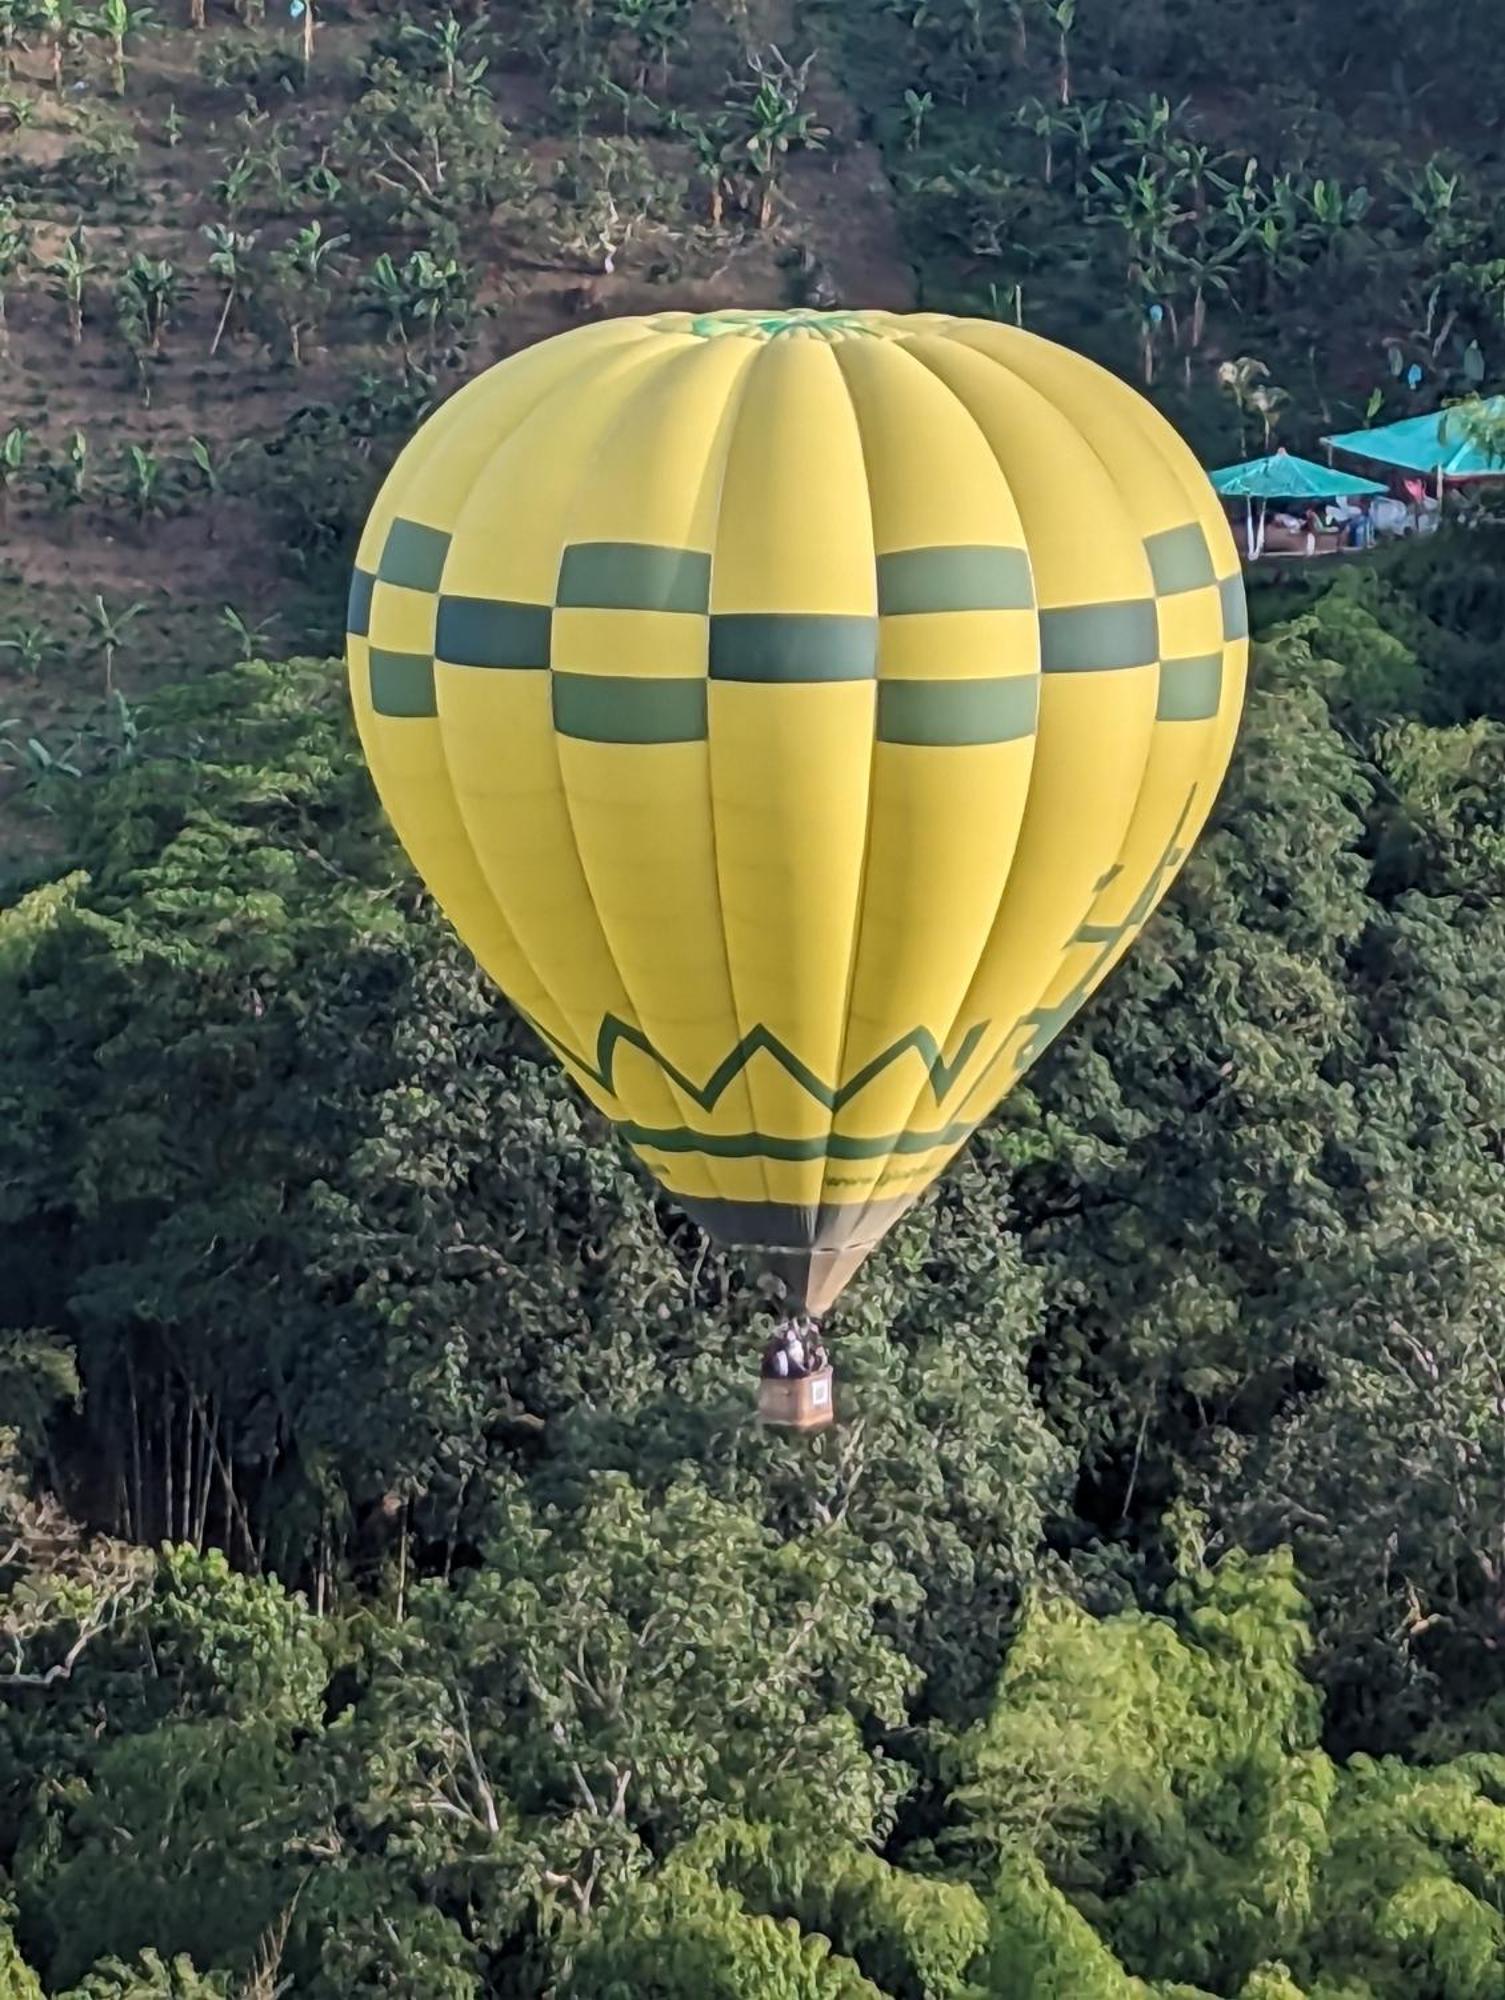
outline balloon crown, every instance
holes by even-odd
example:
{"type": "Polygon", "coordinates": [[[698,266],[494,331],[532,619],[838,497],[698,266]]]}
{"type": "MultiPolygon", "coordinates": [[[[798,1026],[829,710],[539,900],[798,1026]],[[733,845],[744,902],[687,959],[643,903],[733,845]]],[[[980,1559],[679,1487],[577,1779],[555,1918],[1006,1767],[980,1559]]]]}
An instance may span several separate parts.
{"type": "Polygon", "coordinates": [[[870,335],[881,331],[871,314],[858,311],[822,311],[814,309],[792,308],[787,310],[770,311],[727,309],[695,315],[689,322],[688,331],[701,338],[713,338],[731,334],[754,338],[770,339],[792,334],[804,334],[827,340],[849,334],[870,335]]]}

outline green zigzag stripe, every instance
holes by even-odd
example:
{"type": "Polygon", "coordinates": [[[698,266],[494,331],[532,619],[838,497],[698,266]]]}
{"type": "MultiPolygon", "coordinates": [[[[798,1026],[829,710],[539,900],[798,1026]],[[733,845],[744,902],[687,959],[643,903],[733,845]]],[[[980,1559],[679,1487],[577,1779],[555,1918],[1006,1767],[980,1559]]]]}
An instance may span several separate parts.
{"type": "MultiPolygon", "coordinates": [[[[623,1043],[651,1059],[682,1094],[709,1114],[756,1053],[767,1053],[823,1108],[835,1114],[901,1057],[913,1050],[925,1061],[936,1106],[940,1106],[990,1026],[984,1021],[971,1027],[950,1063],[928,1029],[911,1029],[840,1087],[826,1084],[761,1023],[739,1041],[703,1086],[698,1085],[658,1051],[640,1029],[609,1014],[602,1021],[593,1064],[535,1021],[531,1023],[544,1041],[603,1090],[614,1096],[616,1052],[623,1043]]],[[[979,1116],[956,1121],[938,1129],[872,1138],[834,1134],[796,1138],[752,1132],[722,1135],[702,1133],[687,1127],[655,1129],[624,1121],[617,1129],[632,1146],[658,1151],[729,1158],[756,1157],[795,1161],[820,1158],[857,1161],[924,1152],[966,1140],[991,1113],[992,1105],[979,1116]]],[[[1126,933],[1135,930],[1150,914],[1166,876],[1186,856],[1180,838],[1199,788],[1192,784],[1161,856],[1124,918],[1115,925],[1080,924],[1072,941],[1100,947],[1089,967],[1057,1005],[1025,1014],[974,1082],[972,1090],[1009,1054],[1016,1030],[1025,1029],[1024,1040],[1013,1049],[1012,1080],[1032,1064],[1080,1008],[1096,978],[1126,933]]],[[[1095,885],[1100,893],[1122,872],[1116,864],[1095,885]]]]}
{"type": "Polygon", "coordinates": [[[967,1139],[977,1128],[977,1121],[968,1119],[928,1132],[904,1132],[870,1139],[836,1134],[800,1139],[752,1132],[732,1135],[707,1134],[687,1127],[656,1129],[625,1122],[617,1128],[623,1138],[634,1147],[666,1153],[690,1153],[719,1158],[765,1158],[783,1161],[822,1159],[858,1161],[925,1152],[967,1139]]]}
{"type": "Polygon", "coordinates": [[[986,1032],[988,1022],[977,1023],[965,1035],[954,1058],[948,1062],[934,1036],[925,1027],[910,1030],[839,1087],[826,1084],[763,1024],[750,1029],[716,1068],[704,1085],[698,1085],[658,1050],[640,1029],[608,1013],[601,1023],[594,1064],[534,1021],[535,1029],[557,1052],[609,1094],[616,1096],[615,1071],[618,1048],[625,1044],[651,1059],[680,1092],[704,1112],[713,1112],[725,1092],[758,1052],[770,1055],[793,1081],[826,1110],[837,1113],[879,1075],[912,1050],[924,1059],[936,1104],[947,1094],[986,1032]]]}

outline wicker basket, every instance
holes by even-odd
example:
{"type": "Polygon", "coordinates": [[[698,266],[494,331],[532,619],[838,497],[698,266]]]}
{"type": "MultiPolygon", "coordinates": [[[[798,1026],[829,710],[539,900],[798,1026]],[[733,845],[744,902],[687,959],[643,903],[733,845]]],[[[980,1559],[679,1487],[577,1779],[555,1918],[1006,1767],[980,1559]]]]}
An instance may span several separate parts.
{"type": "Polygon", "coordinates": [[[828,1366],[801,1376],[760,1378],[759,1415],[763,1423],[804,1430],[814,1430],[831,1424],[834,1420],[832,1368],[828,1366]]]}

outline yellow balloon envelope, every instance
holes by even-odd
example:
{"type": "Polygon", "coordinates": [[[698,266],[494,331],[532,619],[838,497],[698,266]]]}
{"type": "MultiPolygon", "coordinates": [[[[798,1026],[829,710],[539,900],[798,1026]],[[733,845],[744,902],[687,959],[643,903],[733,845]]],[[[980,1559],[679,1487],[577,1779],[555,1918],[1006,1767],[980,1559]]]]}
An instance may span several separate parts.
{"type": "Polygon", "coordinates": [[[410,857],[469,948],[662,1185],[718,1238],[768,1253],[799,1303],[819,1312],[1115,964],[1160,898],[1205,820],[1228,762],[1244,692],[1248,627],[1238,557],[1217,498],[1186,446],[1146,401],[1093,363],[1013,327],[928,314],[719,312],[612,319],[542,342],[483,373],[421,427],[391,472],[364,532],[351,594],[348,651],[358,728],[382,801],[410,857]]]}

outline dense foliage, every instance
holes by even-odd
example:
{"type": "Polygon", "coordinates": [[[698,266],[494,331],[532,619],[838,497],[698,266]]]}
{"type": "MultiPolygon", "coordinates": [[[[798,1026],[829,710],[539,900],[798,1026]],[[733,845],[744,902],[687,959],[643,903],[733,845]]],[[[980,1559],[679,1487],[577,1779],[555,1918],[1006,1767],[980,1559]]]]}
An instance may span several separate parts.
{"type": "Polygon", "coordinates": [[[1094,353],[1155,391],[1215,464],[1283,437],[1305,450],[1319,434],[1410,414],[1498,379],[1505,362],[1501,307],[1505,294],[1505,184],[1499,150],[1505,47],[1489,7],[1467,4],[1440,12],[1425,0],[1368,0],[1340,10],[1289,0],[1245,10],[1193,0],[887,0],[855,5],[821,2],[817,10],[859,86],[866,124],[885,150],[926,304],[1008,317],[1094,353]]]}
{"type": "Polygon", "coordinates": [[[1498,1688],[1502,1266],[1502,728],[1490,670],[1505,632],[1498,548],[1481,529],[1270,603],[1241,750],[1217,820],[1136,954],[876,1265],[840,1327],[849,1421],[797,1445],[746,1421],[757,1292],[643,1183],[447,936],[380,825],[331,663],[252,664],[157,699],[107,773],[50,785],[70,853],[15,886],[0,923],[0,1358],[11,1462],[0,1496],[0,1827],[16,1991],[92,1994],[529,1995],[925,1996],[1211,1994],[1261,2000],[1487,1996],[1505,1979],[1505,1777],[1498,1688]]]}

